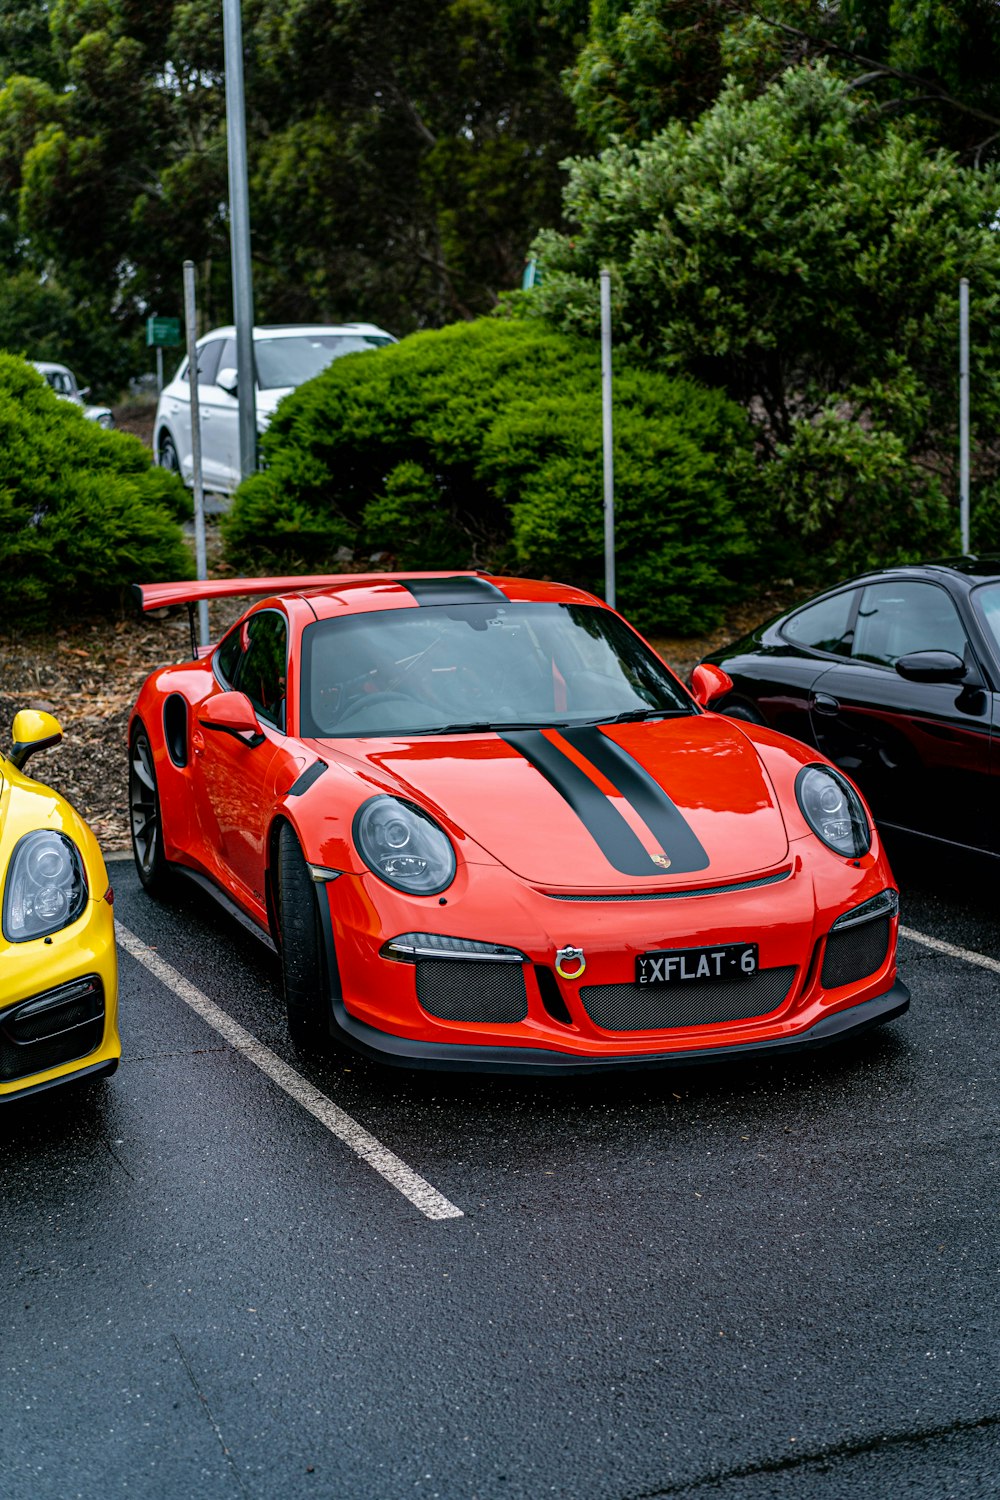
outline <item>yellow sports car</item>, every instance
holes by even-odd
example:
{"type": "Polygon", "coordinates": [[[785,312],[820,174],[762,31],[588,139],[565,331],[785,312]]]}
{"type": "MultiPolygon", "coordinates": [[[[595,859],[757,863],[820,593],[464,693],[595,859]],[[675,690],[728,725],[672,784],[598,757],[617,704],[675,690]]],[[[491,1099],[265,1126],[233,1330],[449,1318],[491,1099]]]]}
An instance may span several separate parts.
{"type": "Polygon", "coordinates": [[[117,1022],[117,970],[111,890],[103,857],[93,832],[65,799],[24,772],[31,754],[58,743],[63,734],[56,719],[38,710],[21,710],[14,719],[12,749],[0,754],[0,885],[2,889],[2,931],[0,935],[0,1103],[76,1079],[114,1073],[121,1053],[117,1022]]]}

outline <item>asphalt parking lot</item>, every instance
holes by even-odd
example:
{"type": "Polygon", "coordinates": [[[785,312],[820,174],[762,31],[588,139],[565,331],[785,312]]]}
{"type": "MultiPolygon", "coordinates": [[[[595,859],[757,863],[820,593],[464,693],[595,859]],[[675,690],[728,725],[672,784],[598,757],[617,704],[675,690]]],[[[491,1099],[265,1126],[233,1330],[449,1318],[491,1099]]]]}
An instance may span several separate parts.
{"type": "Polygon", "coordinates": [[[915,997],[908,1017],[825,1054],[754,1066],[689,1068],[611,1081],[449,1078],[393,1072],[346,1056],[304,1064],[287,1042],[274,954],[193,891],[171,907],[149,901],[127,861],[112,865],[121,943],[123,1067],[88,1095],[66,1089],[4,1108],[1,1215],[7,1312],[0,1351],[0,1497],[9,1500],[107,1496],[495,1500],[653,1500],[662,1497],[995,1497],[1000,1466],[997,1156],[1000,957],[993,876],[921,855],[897,863],[903,897],[901,967],[915,997]]]}

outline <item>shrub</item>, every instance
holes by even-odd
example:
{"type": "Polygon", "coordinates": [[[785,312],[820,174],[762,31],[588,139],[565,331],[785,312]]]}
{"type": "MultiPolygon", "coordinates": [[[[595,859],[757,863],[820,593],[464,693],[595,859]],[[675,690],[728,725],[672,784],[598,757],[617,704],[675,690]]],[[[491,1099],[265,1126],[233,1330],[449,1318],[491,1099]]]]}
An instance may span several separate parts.
{"type": "Polygon", "coordinates": [[[192,561],[177,520],[190,511],[190,502],[178,478],[151,466],[151,456],[137,438],[99,428],[71,404],[56,397],[36,371],[19,357],[0,355],[0,618],[36,626],[60,611],[106,608],[120,601],[122,590],[142,577],[190,577],[192,561]]]}
{"type": "MultiPolygon", "coordinates": [[[[340,549],[388,551],[400,568],[483,567],[539,573],[603,591],[602,441],[599,352],[590,344],[528,322],[483,320],[412,336],[396,346],[341,359],[282,403],[262,443],[268,468],[241,485],[223,528],[229,560],[238,568],[328,568],[340,549]]],[[[753,473],[749,428],[740,410],[716,391],[623,363],[614,382],[618,599],[624,611],[643,628],[698,631],[717,622],[743,571],[748,542],[738,506],[753,473]]]]}

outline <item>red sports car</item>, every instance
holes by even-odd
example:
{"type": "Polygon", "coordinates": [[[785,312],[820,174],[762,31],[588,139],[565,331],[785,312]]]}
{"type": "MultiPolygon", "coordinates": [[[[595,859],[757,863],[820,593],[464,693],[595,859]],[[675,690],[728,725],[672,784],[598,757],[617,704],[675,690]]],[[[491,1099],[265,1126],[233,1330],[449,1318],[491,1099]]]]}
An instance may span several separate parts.
{"type": "Polygon", "coordinates": [[[130,801],[134,854],[143,886],[158,895],[182,869],[271,935],[281,957],[290,1032],[300,1048],[334,1039],[370,1056],[407,1066],[554,1073],[744,1057],[822,1044],[902,1014],[910,995],[896,975],[897,891],[877,833],[854,785],[813,750],[767,729],[707,712],[698,700],[712,695],[711,666],[696,669],[694,697],[616,612],[574,587],[476,574],[373,575],[146,585],[137,590],[145,609],[229,595],[262,595],[211,651],[153,673],[142,688],[130,724],[130,801]]]}

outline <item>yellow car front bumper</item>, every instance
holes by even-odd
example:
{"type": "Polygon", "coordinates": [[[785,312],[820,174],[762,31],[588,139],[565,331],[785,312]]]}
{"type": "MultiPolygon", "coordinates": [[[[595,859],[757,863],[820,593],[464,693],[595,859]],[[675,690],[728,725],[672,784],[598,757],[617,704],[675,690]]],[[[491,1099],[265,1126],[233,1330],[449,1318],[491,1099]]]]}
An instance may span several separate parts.
{"type": "Polygon", "coordinates": [[[117,965],[112,908],[104,893],[92,894],[81,918],[50,937],[10,944],[0,937],[0,1104],[81,1075],[113,1072],[121,1055],[117,1015],[117,965]]]}

